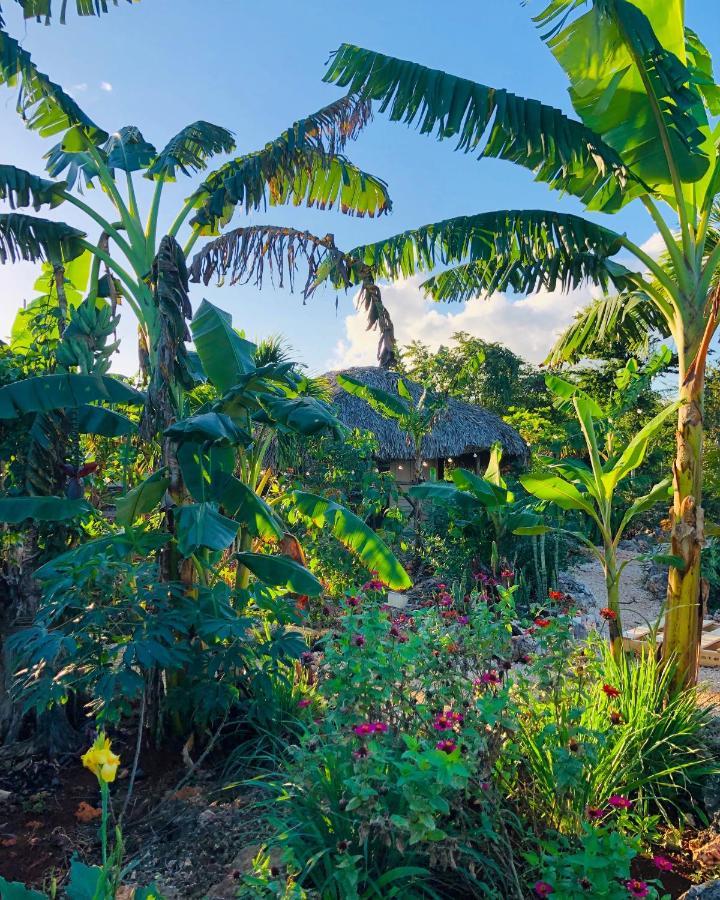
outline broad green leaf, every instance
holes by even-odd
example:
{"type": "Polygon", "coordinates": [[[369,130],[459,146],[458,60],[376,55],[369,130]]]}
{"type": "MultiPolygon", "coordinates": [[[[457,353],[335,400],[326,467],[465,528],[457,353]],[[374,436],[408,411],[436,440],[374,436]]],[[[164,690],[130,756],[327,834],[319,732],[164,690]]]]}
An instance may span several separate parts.
{"type": "Polygon", "coordinates": [[[98,401],[113,404],[139,405],[144,402],[144,395],[118,379],[108,376],[61,374],[54,374],[31,377],[0,388],[0,419],[13,419],[30,413],[50,411],[63,408],[82,407],[91,402],[98,401]]]}
{"type": "Polygon", "coordinates": [[[607,492],[612,492],[617,484],[632,471],[640,466],[644,460],[649,444],[657,435],[668,418],[676,412],[680,406],[680,401],[666,407],[640,430],[630,441],[624,451],[616,461],[607,463],[603,479],[607,492]]]}
{"type": "Polygon", "coordinates": [[[229,446],[218,445],[207,448],[191,442],[183,442],[178,446],[177,455],[184,483],[191,496],[198,502],[216,499],[211,493],[211,486],[217,478],[233,473],[236,463],[236,448],[229,446]]]}
{"type": "Polygon", "coordinates": [[[0,29],[0,83],[18,89],[17,109],[30,129],[45,137],[64,132],[75,126],[81,127],[91,141],[99,145],[108,135],[94,123],[68,94],[37,69],[30,54],[13,38],[4,31],[0,29]]]}
{"type": "Polygon", "coordinates": [[[593,417],[594,411],[597,407],[593,400],[583,393],[578,393],[573,396],[573,403],[586,443],[594,477],[594,488],[592,492],[594,496],[605,499],[606,486],[603,477],[603,471],[593,417]]]}
{"type": "Polygon", "coordinates": [[[486,478],[478,476],[468,470],[461,468],[452,469],[451,476],[454,483],[460,490],[469,492],[484,506],[491,509],[512,502],[512,496],[505,487],[492,482],[486,478]]]}
{"type": "Polygon", "coordinates": [[[542,525],[533,525],[529,526],[519,526],[511,530],[513,534],[521,536],[534,536],[546,534],[555,530],[551,527],[542,525]]]}
{"type": "MultiPolygon", "coordinates": [[[[45,25],[49,25],[53,15],[53,0],[15,0],[22,7],[25,19],[36,18],[43,21],[45,25]]],[[[76,14],[81,17],[107,15],[111,5],[118,6],[118,0],[75,0],[75,6],[76,14]]],[[[66,24],[67,0],[63,0],[60,4],[60,24],[66,24]]],[[[139,0],[127,0],[128,3],[139,2],[139,0]]]]}
{"type": "Polygon", "coordinates": [[[191,321],[191,329],[196,349],[206,375],[213,385],[223,394],[230,390],[244,376],[255,368],[253,358],[255,345],[239,336],[232,326],[231,316],[204,299],[191,321]]]}
{"type": "Polygon", "coordinates": [[[583,398],[583,405],[588,414],[598,419],[605,418],[605,412],[601,406],[586,393],[580,389],[577,385],[553,375],[545,375],[545,382],[548,389],[557,397],[561,400],[570,402],[579,396],[583,398]]]}
{"type": "Polygon", "coordinates": [[[502,477],[501,470],[503,447],[499,442],[494,442],[490,450],[490,454],[487,466],[483,478],[487,481],[500,488],[506,488],[506,483],[502,477]]]}
{"type": "Polygon", "coordinates": [[[179,506],[175,512],[176,537],[179,550],[183,557],[189,557],[201,547],[217,551],[226,549],[233,541],[240,527],[239,523],[221,515],[209,502],[179,506]]]}
{"type": "MultiPolygon", "coordinates": [[[[340,436],[343,432],[344,427],[328,405],[313,397],[285,398],[277,398],[264,395],[259,397],[260,401],[267,416],[268,423],[297,434],[309,436],[327,432],[340,436]]],[[[255,415],[255,420],[259,422],[264,421],[264,417],[255,415]]]]}
{"type": "Polygon", "coordinates": [[[4,900],[47,900],[47,895],[43,893],[28,888],[23,884],[19,882],[9,882],[0,875],[0,897],[4,900]]]}
{"type": "Polygon", "coordinates": [[[371,571],[377,572],[379,578],[389,587],[396,590],[402,590],[411,586],[412,582],[404,569],[384,542],[359,518],[344,507],[332,501],[310,493],[295,491],[290,494],[294,509],[317,526],[330,528],[334,537],[356,556],[371,571]]]}
{"type": "MultiPolygon", "coordinates": [[[[103,147],[106,157],[106,165],[110,171],[118,170],[128,173],[145,169],[156,156],[157,152],[155,148],[145,140],[139,129],[135,126],[124,126],[117,131],[111,134],[103,147]]],[[[76,149],[81,151],[84,147],[84,143],[76,149]]],[[[63,141],[63,149],[67,149],[63,141]]]]}
{"type": "Polygon", "coordinates": [[[280,539],[283,535],[284,529],[271,507],[248,486],[230,473],[216,473],[208,486],[208,495],[220,504],[225,513],[242,524],[253,537],[257,536],[269,539],[280,539]]]}
{"type": "Polygon", "coordinates": [[[55,265],[62,265],[79,256],[84,252],[83,244],[85,233],[64,223],[18,213],[1,213],[0,218],[0,264],[13,263],[21,260],[33,262],[47,261],[55,265]]]}
{"type": "Polygon", "coordinates": [[[63,202],[62,192],[67,188],[66,182],[51,181],[11,165],[0,165],[0,199],[8,202],[11,209],[32,206],[35,211],[39,210],[43,205],[48,205],[52,208],[63,202]]]}
{"type": "Polygon", "coordinates": [[[50,496],[20,496],[0,498],[0,522],[8,524],[18,524],[28,519],[43,522],[65,521],[90,512],[92,508],[85,500],[70,500],[66,498],[50,496]]]}
{"type": "Polygon", "coordinates": [[[134,554],[146,556],[166,544],[173,536],[167,532],[143,532],[136,529],[90,540],[69,551],[59,555],[35,571],[34,576],[45,581],[58,577],[61,567],[68,566],[82,568],[95,563],[97,559],[106,555],[115,560],[123,560],[134,554]]]}
{"type": "Polygon", "coordinates": [[[88,405],[79,407],[77,424],[79,433],[97,435],[110,438],[132,435],[137,432],[137,425],[124,415],[103,407],[88,405]]]}
{"type": "Polygon", "coordinates": [[[247,447],[253,440],[252,435],[235,424],[229,416],[215,412],[206,412],[178,421],[165,430],[164,434],[178,443],[190,442],[204,445],[219,444],[247,447]]]}
{"type": "Polygon", "coordinates": [[[165,469],[160,469],[152,474],[116,502],[116,523],[126,528],[130,528],[139,517],[154,510],[160,502],[170,484],[170,480],[165,473],[165,469]]]}
{"type": "Polygon", "coordinates": [[[284,588],[295,593],[311,596],[318,596],[322,591],[322,585],[315,576],[303,566],[288,557],[282,556],[273,556],[249,552],[241,552],[235,555],[239,565],[243,565],[253,573],[257,578],[268,586],[284,588]]]}
{"type": "Polygon", "coordinates": [[[660,502],[669,500],[672,496],[672,479],[668,478],[655,485],[649,493],[636,499],[627,510],[623,518],[619,528],[617,534],[622,534],[625,528],[633,518],[647,511],[660,502]]]}
{"type": "Polygon", "coordinates": [[[708,171],[708,125],[700,94],[694,86],[686,64],[684,0],[613,0],[592,3],[587,11],[555,31],[548,41],[550,48],[570,79],[570,99],[582,120],[620,154],[626,166],[647,184],[660,190],[672,200],[671,176],[664,150],[664,140],[669,143],[674,165],[682,182],[696,182],[708,171]]]}
{"type": "Polygon", "coordinates": [[[336,377],[337,384],[347,392],[364,400],[384,415],[394,419],[402,419],[408,415],[409,409],[406,402],[384,390],[369,385],[351,376],[339,373],[336,377]]]}
{"type": "Polygon", "coordinates": [[[596,515],[594,508],[588,500],[587,495],[583,495],[575,485],[556,475],[542,473],[536,474],[521,475],[519,480],[528,492],[539,499],[552,502],[564,509],[583,511],[595,519],[596,515]]]}
{"type": "Polygon", "coordinates": [[[399,396],[408,401],[409,403],[414,404],[414,400],[403,379],[399,378],[397,382],[397,389],[399,396]]]}
{"type": "Polygon", "coordinates": [[[71,862],[69,882],[66,889],[67,900],[95,900],[98,896],[98,889],[103,871],[99,866],[87,866],[74,857],[71,862]]]}

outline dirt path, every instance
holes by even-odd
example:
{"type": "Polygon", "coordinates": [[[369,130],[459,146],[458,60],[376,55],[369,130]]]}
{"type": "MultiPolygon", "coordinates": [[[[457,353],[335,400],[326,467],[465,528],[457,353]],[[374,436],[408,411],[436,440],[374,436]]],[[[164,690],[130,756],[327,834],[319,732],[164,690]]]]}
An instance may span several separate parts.
{"type": "MultiPolygon", "coordinates": [[[[620,563],[630,560],[622,572],[620,584],[620,599],[624,630],[639,625],[654,625],[661,613],[661,602],[647,590],[646,583],[649,564],[632,559],[637,555],[637,551],[618,550],[618,559],[620,563]]],[[[590,558],[574,567],[567,573],[583,586],[594,599],[597,609],[606,605],[606,597],[604,575],[599,562],[595,558],[590,558]]],[[[714,693],[720,693],[720,668],[701,667],[699,680],[702,686],[714,693]]]]}

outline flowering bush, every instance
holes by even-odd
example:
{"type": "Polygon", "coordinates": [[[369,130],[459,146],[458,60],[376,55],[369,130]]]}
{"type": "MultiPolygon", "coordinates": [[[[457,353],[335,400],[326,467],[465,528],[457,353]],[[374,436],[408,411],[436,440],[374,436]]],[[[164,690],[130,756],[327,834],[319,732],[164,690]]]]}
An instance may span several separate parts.
{"type": "Polygon", "coordinates": [[[512,876],[508,870],[507,831],[511,820],[501,818],[491,776],[497,757],[514,721],[504,672],[512,656],[509,620],[513,613],[511,592],[502,607],[494,610],[474,596],[452,596],[450,607],[438,596],[430,605],[408,616],[383,607],[379,596],[365,595],[357,605],[346,604],[341,628],[326,641],[324,675],[317,688],[324,710],[309,712],[307,732],[281,780],[269,782],[282,815],[273,814],[285,860],[302,887],[322,890],[322,897],[350,897],[381,886],[386,897],[396,874],[404,889],[432,878],[477,892],[480,879],[502,882],[512,876]]]}

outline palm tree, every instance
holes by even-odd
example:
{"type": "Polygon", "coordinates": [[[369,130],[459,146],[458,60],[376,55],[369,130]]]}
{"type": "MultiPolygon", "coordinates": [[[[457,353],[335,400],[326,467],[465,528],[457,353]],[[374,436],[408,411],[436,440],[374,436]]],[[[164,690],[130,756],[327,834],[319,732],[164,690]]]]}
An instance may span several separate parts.
{"type": "MultiPolygon", "coordinates": [[[[678,452],[674,468],[672,555],[684,561],[670,570],[663,658],[676,660],[679,681],[696,681],[701,617],[700,552],[703,540],[702,487],[702,405],[706,355],[718,322],[719,293],[712,286],[720,260],[720,247],[709,240],[713,202],[720,186],[720,159],[708,118],[720,112],[720,89],[714,80],[710,55],[697,34],[686,26],[683,0],[592,0],[588,8],[578,0],[554,0],[536,18],[544,40],[569,78],[569,92],[577,119],[547,104],[345,43],[335,52],[325,79],[375,103],[391,120],[417,126],[421,134],[454,140],[459,151],[510,161],[533,172],[537,181],[580,200],[588,211],[615,213],[632,201],[642,203],[666,245],[668,265],[662,265],[625,235],[581,216],[545,209],[491,211],[437,222],[349,251],[351,279],[361,264],[370,269],[374,278],[392,279],[447,266],[424,283],[425,292],[436,300],[459,301],[508,289],[520,294],[574,287],[589,281],[648,311],[646,317],[661,321],[676,343],[679,360],[678,452]],[[636,259],[632,269],[614,259],[621,250],[636,259]]],[[[319,273],[342,283],[330,264],[319,273]]]]}

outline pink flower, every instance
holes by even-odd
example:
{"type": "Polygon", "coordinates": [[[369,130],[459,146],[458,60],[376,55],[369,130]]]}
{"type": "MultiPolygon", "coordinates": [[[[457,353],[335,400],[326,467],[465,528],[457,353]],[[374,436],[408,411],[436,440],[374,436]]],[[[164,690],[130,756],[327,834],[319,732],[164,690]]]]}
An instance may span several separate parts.
{"type": "Polygon", "coordinates": [[[352,730],[357,735],[362,737],[367,736],[374,733],[374,726],[370,723],[361,723],[361,724],[354,726],[352,730]]]}
{"type": "Polygon", "coordinates": [[[649,892],[649,888],[646,882],[635,879],[631,879],[625,882],[625,885],[630,895],[635,898],[639,898],[639,900],[648,896],[649,892]]]}
{"type": "Polygon", "coordinates": [[[347,600],[347,605],[352,608],[356,608],[360,606],[361,602],[359,597],[354,596],[350,596],[347,600]]]}
{"type": "Polygon", "coordinates": [[[501,578],[508,580],[512,580],[514,577],[514,572],[509,569],[503,569],[500,573],[501,578]]]}
{"type": "Polygon", "coordinates": [[[364,744],[361,747],[353,751],[352,756],[356,759],[363,759],[369,757],[370,753],[369,749],[364,744]]]}
{"type": "Polygon", "coordinates": [[[384,583],[377,578],[373,578],[364,584],[362,589],[365,591],[383,591],[385,587],[384,583]]]}
{"type": "Polygon", "coordinates": [[[433,725],[434,728],[439,731],[444,731],[451,730],[457,725],[461,725],[464,720],[463,714],[449,711],[437,715],[434,720],[433,725]]]}
{"type": "Polygon", "coordinates": [[[377,721],[370,724],[374,733],[388,733],[388,726],[386,723],[377,721]]]}
{"type": "Polygon", "coordinates": [[[652,861],[655,867],[660,871],[669,872],[673,871],[673,864],[671,860],[664,856],[660,855],[652,856],[652,861]]]}
{"type": "Polygon", "coordinates": [[[537,896],[541,898],[545,898],[554,892],[554,888],[548,883],[544,881],[537,881],[534,886],[534,891],[537,896]]]}
{"type": "Polygon", "coordinates": [[[469,622],[469,617],[466,615],[459,615],[456,620],[458,624],[463,625],[467,625],[469,622]]]}
{"type": "Polygon", "coordinates": [[[444,739],[436,743],[435,748],[447,754],[453,753],[457,748],[456,742],[450,739],[444,739]]]}
{"type": "Polygon", "coordinates": [[[481,684],[488,685],[497,685],[501,683],[501,678],[496,670],[490,670],[485,672],[480,676],[480,680],[481,684]]]}
{"type": "Polygon", "coordinates": [[[311,704],[311,700],[309,698],[305,698],[300,700],[297,704],[299,708],[305,708],[309,706],[311,704]]]}
{"type": "Polygon", "coordinates": [[[587,817],[592,820],[598,820],[603,818],[605,814],[604,810],[594,807],[587,807],[586,812],[587,817]]]}
{"type": "Polygon", "coordinates": [[[617,809],[623,809],[628,810],[632,808],[633,802],[621,795],[614,794],[610,796],[607,802],[611,806],[617,809]]]}
{"type": "Polygon", "coordinates": [[[357,647],[362,647],[366,644],[365,637],[361,634],[355,634],[352,639],[352,643],[357,647]]]}

